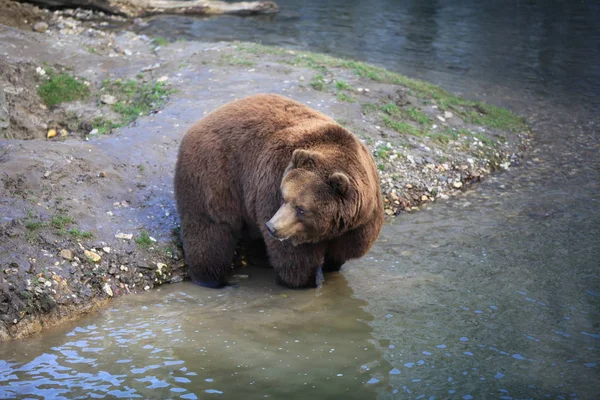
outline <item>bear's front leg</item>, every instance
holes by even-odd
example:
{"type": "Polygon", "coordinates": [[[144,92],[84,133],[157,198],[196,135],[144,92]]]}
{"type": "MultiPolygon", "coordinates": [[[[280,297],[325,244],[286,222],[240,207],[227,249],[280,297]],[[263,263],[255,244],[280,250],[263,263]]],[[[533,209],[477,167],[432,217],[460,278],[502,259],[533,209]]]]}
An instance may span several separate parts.
{"type": "Polygon", "coordinates": [[[296,289],[317,287],[317,273],[319,268],[323,261],[324,251],[324,246],[317,244],[305,244],[294,246],[288,241],[281,242],[273,239],[267,239],[267,248],[270,262],[274,269],[277,275],[276,282],[280,285],[290,288],[296,289]]]}

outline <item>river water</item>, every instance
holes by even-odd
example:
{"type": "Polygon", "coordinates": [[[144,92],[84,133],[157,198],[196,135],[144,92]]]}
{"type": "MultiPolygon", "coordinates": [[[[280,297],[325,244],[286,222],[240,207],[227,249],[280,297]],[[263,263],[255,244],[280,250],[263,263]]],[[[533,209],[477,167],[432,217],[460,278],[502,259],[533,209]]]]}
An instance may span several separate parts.
{"type": "Polygon", "coordinates": [[[270,269],[250,268],[251,278],[238,286],[218,292],[185,284],[165,286],[148,294],[117,299],[103,312],[29,340],[0,345],[0,397],[36,397],[210,398],[420,398],[431,399],[527,398],[600,399],[600,239],[600,131],[597,113],[600,102],[600,58],[599,7],[593,2],[477,1],[305,1],[301,3],[279,0],[283,13],[276,17],[196,19],[166,16],[154,20],[145,32],[187,36],[205,40],[242,39],[322,51],[372,62],[414,77],[426,79],[465,96],[508,107],[527,116],[537,134],[536,150],[522,167],[493,176],[466,193],[413,214],[402,215],[387,226],[371,254],[346,266],[342,274],[329,275],[319,290],[291,291],[274,286],[270,269]]]}

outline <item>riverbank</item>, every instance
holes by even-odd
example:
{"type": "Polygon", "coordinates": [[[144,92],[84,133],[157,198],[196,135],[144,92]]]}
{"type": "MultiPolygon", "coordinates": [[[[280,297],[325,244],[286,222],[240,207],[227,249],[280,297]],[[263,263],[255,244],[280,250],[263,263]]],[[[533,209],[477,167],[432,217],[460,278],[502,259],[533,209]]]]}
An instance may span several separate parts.
{"type": "MultiPolygon", "coordinates": [[[[150,38],[124,30],[110,31],[104,28],[124,21],[107,21],[92,12],[41,13],[46,28],[34,33],[30,24],[19,24],[22,29],[0,25],[0,53],[4,56],[0,81],[4,89],[9,125],[1,133],[13,139],[0,139],[1,193],[0,197],[1,313],[0,338],[5,339],[24,337],[91,310],[112,297],[149,290],[162,283],[181,281],[186,276],[177,236],[177,220],[172,191],[172,175],[178,143],[185,130],[201,116],[232,99],[268,91],[289,96],[330,115],[369,144],[380,171],[388,216],[419,210],[431,202],[443,200],[493,172],[516,165],[530,145],[529,131],[521,119],[501,109],[455,97],[435,87],[363,63],[247,43],[168,42],[161,38],[150,38]],[[54,102],[51,95],[62,81],[79,93],[69,102],[54,102]]],[[[69,97],[61,91],[58,101],[69,97]]]]}

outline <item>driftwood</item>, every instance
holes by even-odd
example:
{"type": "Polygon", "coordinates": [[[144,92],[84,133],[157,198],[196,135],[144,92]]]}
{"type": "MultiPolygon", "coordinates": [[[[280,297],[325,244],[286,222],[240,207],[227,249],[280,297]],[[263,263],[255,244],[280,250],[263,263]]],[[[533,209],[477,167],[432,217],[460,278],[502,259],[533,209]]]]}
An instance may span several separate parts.
{"type": "Polygon", "coordinates": [[[187,0],[67,0],[19,0],[21,1],[31,3],[44,8],[58,9],[65,8],[80,8],[91,9],[128,17],[140,17],[157,14],[215,15],[226,14],[246,15],[278,13],[279,9],[276,3],[269,1],[253,1],[228,3],[221,1],[187,0]]]}

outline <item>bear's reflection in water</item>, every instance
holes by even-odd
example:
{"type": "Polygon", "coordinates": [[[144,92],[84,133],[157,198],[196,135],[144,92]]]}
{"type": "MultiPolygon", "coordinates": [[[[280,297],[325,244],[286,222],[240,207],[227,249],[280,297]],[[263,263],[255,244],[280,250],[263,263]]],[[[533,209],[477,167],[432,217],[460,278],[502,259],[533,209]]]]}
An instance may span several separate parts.
{"type": "MultiPolygon", "coordinates": [[[[389,392],[387,375],[392,366],[382,360],[378,342],[373,339],[368,321],[373,317],[362,309],[366,303],[353,297],[353,293],[342,273],[329,273],[321,288],[310,290],[289,290],[273,284],[274,270],[251,265],[234,271],[243,277],[237,285],[220,290],[203,288],[189,283],[167,285],[139,296],[128,296],[115,300],[109,309],[80,321],[67,329],[51,331],[42,336],[23,343],[11,343],[12,364],[0,369],[0,377],[6,380],[0,394],[3,399],[12,394],[32,394],[42,389],[37,382],[43,382],[44,388],[56,387],[63,396],[71,398],[79,394],[112,395],[119,397],[165,398],[170,397],[205,398],[207,393],[218,394],[220,398],[304,398],[308,397],[357,399],[374,398],[377,392],[389,392]]],[[[10,354],[6,347],[1,353],[10,354]]]]}

